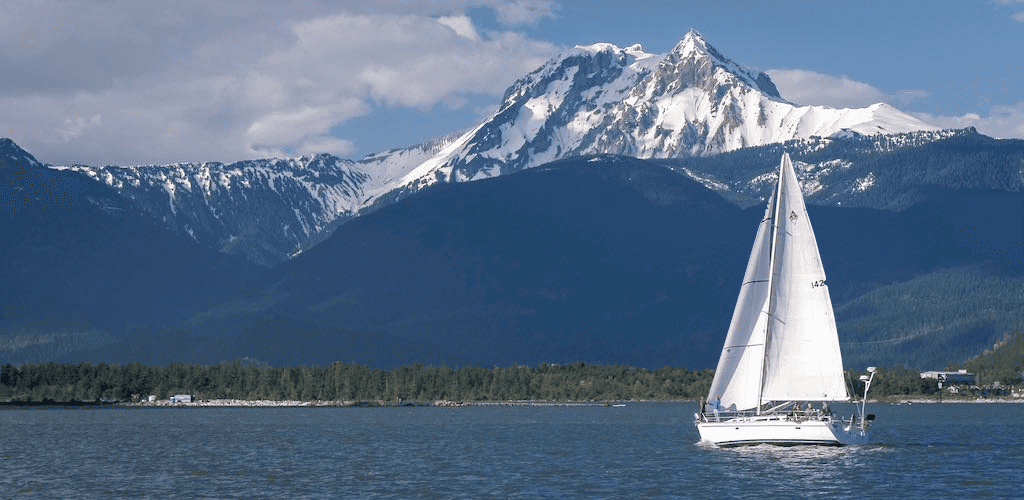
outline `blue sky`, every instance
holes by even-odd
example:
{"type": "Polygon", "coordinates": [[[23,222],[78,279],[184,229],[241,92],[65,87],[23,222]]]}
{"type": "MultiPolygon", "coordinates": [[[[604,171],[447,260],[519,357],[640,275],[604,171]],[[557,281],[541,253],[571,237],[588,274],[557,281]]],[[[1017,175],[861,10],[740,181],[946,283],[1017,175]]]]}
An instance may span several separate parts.
{"type": "Polygon", "coordinates": [[[884,101],[942,127],[974,126],[989,135],[1024,139],[1024,0],[795,2],[696,1],[598,2],[539,0],[452,0],[251,2],[247,0],[148,2],[120,0],[5,0],[0,8],[0,136],[10,137],[47,163],[126,164],[215,161],[326,152],[352,158],[466,129],[490,113],[507,85],[572,45],[608,42],[624,47],[638,42],[652,53],[665,53],[692,27],[724,54],[744,66],[769,73],[788,101],[850,108],[884,101]]]}

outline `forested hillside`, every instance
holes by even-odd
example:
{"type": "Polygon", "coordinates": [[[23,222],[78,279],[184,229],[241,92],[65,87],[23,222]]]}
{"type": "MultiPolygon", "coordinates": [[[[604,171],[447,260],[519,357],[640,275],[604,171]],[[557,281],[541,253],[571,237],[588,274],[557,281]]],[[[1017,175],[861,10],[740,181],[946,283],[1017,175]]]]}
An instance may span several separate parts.
{"type": "Polygon", "coordinates": [[[972,267],[941,270],[877,289],[837,307],[835,311],[845,365],[851,367],[900,365],[923,369],[938,369],[955,360],[966,359],[981,352],[1007,333],[1024,327],[1024,281],[1018,277],[997,274],[998,268],[972,267]]]}
{"type": "Polygon", "coordinates": [[[1024,335],[1020,329],[1010,333],[1005,334],[1001,340],[980,354],[969,359],[963,365],[951,365],[950,370],[965,368],[970,372],[978,373],[978,384],[990,385],[997,382],[1003,385],[1015,385],[1020,383],[1024,377],[1024,335]]]}

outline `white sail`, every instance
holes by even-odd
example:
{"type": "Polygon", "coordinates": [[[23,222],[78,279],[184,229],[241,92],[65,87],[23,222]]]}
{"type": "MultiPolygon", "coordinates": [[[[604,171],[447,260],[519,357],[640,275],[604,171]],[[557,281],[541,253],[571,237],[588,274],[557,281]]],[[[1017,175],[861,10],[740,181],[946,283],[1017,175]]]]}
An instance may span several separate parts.
{"type": "Polygon", "coordinates": [[[726,339],[707,400],[727,410],[748,410],[758,406],[763,368],[768,306],[772,238],[771,233],[775,194],[773,193],[757,233],[726,339]]]}
{"type": "Polygon", "coordinates": [[[832,401],[849,399],[843,374],[841,355],[832,307],[816,241],[798,183],[787,153],[783,157],[780,172],[775,227],[775,241],[769,326],[761,397],[762,401],[832,401]]]}
{"type": "MultiPolygon", "coordinates": [[[[867,429],[874,416],[864,412],[864,402],[859,407],[860,415],[844,420],[823,403],[816,407],[811,402],[849,400],[843,372],[835,320],[815,237],[789,156],[783,155],[777,184],[757,233],[726,340],[708,397],[708,404],[695,414],[695,421],[702,440],[720,446],[735,446],[761,444],[794,445],[832,445],[863,444],[868,441],[867,429]]],[[[862,376],[867,394],[875,368],[868,368],[871,377],[862,376]]]]}

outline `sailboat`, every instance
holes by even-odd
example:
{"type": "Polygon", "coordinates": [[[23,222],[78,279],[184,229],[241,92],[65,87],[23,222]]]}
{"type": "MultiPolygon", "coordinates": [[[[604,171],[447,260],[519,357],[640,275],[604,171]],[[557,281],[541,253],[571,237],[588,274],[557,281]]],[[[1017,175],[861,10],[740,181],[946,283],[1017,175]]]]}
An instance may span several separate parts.
{"type": "Polygon", "coordinates": [[[721,447],[763,444],[790,445],[841,445],[866,443],[868,436],[868,425],[875,415],[865,414],[866,396],[876,369],[870,367],[859,379],[865,385],[863,400],[848,417],[834,412],[828,403],[852,401],[844,373],[833,311],[819,252],[800,188],[788,154],[784,154],[779,169],[778,182],[759,225],[735,309],[707,399],[695,416],[695,422],[702,440],[721,447]]]}

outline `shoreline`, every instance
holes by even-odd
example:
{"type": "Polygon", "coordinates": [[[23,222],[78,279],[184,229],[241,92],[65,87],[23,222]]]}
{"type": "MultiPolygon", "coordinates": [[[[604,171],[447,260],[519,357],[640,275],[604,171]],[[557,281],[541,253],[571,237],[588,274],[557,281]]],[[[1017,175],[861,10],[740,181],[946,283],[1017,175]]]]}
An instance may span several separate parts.
{"type": "MultiPolygon", "coordinates": [[[[545,407],[554,406],[567,407],[578,406],[609,407],[639,403],[696,403],[697,400],[684,399],[678,400],[615,400],[601,401],[509,400],[455,401],[447,400],[425,401],[385,401],[381,400],[363,401],[325,401],[321,400],[309,401],[286,400],[282,401],[269,400],[212,399],[186,403],[174,403],[164,400],[153,402],[121,403],[117,406],[134,407],[390,407],[442,407],[449,408],[474,406],[485,407],[545,407]]],[[[868,404],[889,404],[893,405],[914,404],[1018,404],[1024,403],[1024,398],[1004,398],[944,399],[940,401],[934,398],[887,398],[878,400],[869,400],[868,404]]]]}
{"type": "Polygon", "coordinates": [[[1024,398],[988,398],[966,399],[944,399],[940,401],[935,398],[928,399],[912,398],[895,399],[884,402],[891,404],[1015,404],[1024,403],[1024,398]]]}
{"type": "Polygon", "coordinates": [[[425,401],[350,401],[346,400],[326,401],[321,400],[307,401],[286,400],[282,401],[266,400],[215,399],[190,402],[171,402],[167,400],[160,400],[152,402],[131,402],[119,403],[113,406],[136,408],[181,407],[357,407],[439,407],[450,408],[474,406],[494,407],[499,406],[543,407],[552,406],[566,406],[611,407],[633,403],[645,403],[658,402],[662,403],[695,402],[695,400],[669,400],[663,401],[653,400],[591,401],[556,401],[534,400],[484,401],[453,401],[447,400],[425,401]]]}
{"type": "MultiPolygon", "coordinates": [[[[406,407],[439,407],[444,408],[473,407],[618,407],[639,403],[696,403],[696,400],[619,400],[597,401],[546,400],[458,401],[447,400],[425,401],[394,401],[372,400],[368,401],[328,400],[301,401],[295,400],[280,400],[211,399],[191,402],[172,402],[168,400],[133,402],[100,402],[84,401],[58,402],[54,401],[36,402],[31,401],[21,402],[9,401],[0,403],[0,408],[38,407],[47,408],[295,408],[356,407],[391,408],[406,407]]],[[[888,398],[868,401],[869,404],[907,405],[914,404],[1024,404],[1024,398],[1006,398],[944,399],[940,402],[935,398],[888,398]]]]}
{"type": "MultiPolygon", "coordinates": [[[[578,406],[597,407],[611,407],[639,403],[696,403],[698,400],[620,400],[598,401],[555,401],[549,400],[455,401],[446,400],[428,401],[383,401],[379,400],[369,401],[293,401],[222,399],[213,399],[187,403],[171,403],[166,400],[152,402],[122,403],[118,406],[133,407],[355,407],[443,407],[448,408],[478,406],[483,407],[549,407],[553,406],[568,407],[578,406]]],[[[1024,403],[1024,398],[988,398],[966,399],[944,399],[940,401],[934,398],[889,398],[881,400],[869,400],[868,404],[889,404],[893,405],[914,404],[1018,404],[1024,403]]]]}

